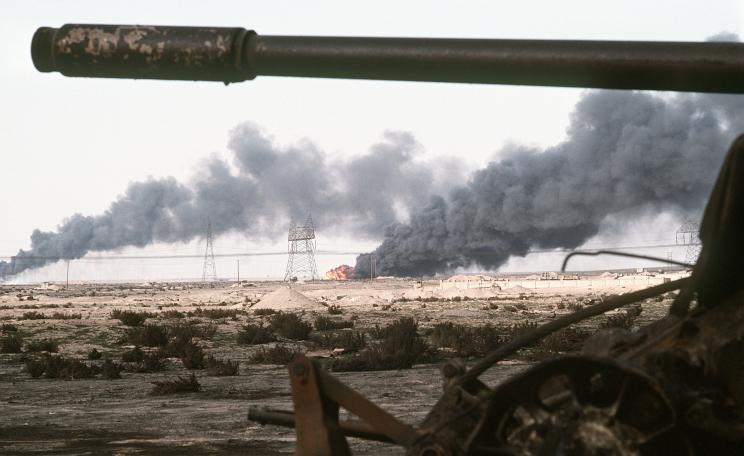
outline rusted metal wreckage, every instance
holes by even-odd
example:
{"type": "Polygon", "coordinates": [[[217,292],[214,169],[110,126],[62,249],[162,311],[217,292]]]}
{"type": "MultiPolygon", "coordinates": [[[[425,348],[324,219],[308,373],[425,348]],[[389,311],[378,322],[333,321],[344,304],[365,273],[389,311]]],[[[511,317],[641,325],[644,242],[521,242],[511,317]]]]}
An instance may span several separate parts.
{"type": "MultiPolygon", "coordinates": [[[[744,136],[733,143],[708,202],[701,227],[702,253],[690,277],[615,297],[550,322],[496,350],[470,368],[455,360],[443,365],[444,394],[417,428],[402,422],[332,376],[313,360],[300,356],[288,366],[295,411],[249,410],[249,419],[264,423],[296,427],[298,455],[350,455],[347,436],[376,440],[402,446],[409,455],[565,455],[742,454],[744,442],[744,136]],[[499,360],[557,330],[585,318],[673,290],[680,290],[667,316],[633,333],[621,330],[595,335],[581,354],[545,361],[493,388],[481,382],[478,377],[499,360]],[[339,408],[344,408],[359,419],[339,421],[339,408]]],[[[58,71],[69,76],[199,80],[235,82],[265,75],[535,85],[737,93],[744,93],[744,43],[703,43],[430,39],[263,36],[241,28],[92,25],[66,25],[60,28],[39,28],[32,41],[33,64],[42,72],[58,71]]]]}

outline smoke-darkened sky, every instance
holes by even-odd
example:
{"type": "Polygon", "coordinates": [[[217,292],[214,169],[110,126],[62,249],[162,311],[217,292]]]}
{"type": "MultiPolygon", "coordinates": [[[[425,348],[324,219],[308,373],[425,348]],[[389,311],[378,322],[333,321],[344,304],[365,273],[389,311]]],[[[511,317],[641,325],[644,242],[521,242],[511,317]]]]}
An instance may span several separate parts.
{"type": "MultiPolygon", "coordinates": [[[[29,56],[30,37],[37,26],[78,22],[240,25],[268,34],[285,34],[610,39],[701,40],[722,31],[742,33],[742,14],[739,2],[624,2],[608,6],[586,1],[550,2],[412,2],[326,3],[319,5],[280,1],[260,6],[221,1],[206,11],[201,3],[177,2],[106,4],[91,2],[10,2],[5,2],[0,37],[2,107],[0,111],[2,162],[0,177],[6,190],[0,193],[3,216],[0,231],[0,256],[31,247],[30,235],[36,228],[49,233],[77,213],[69,226],[88,238],[96,248],[110,248],[126,238],[131,245],[188,238],[190,233],[203,231],[200,208],[228,214],[238,206],[252,208],[229,223],[256,236],[301,205],[313,206],[320,227],[332,227],[338,215],[328,208],[351,206],[355,227],[366,240],[392,217],[403,217],[410,207],[428,210],[417,196],[449,184],[446,172],[427,179],[426,170],[437,170],[448,163],[444,157],[458,157],[453,181],[465,170],[483,169],[494,158],[513,150],[552,150],[565,141],[569,115],[582,94],[582,90],[462,85],[268,78],[226,87],[219,84],[70,79],[34,71],[29,56]],[[248,173],[241,165],[235,129],[260,126],[272,149],[283,163],[268,167],[261,185],[245,189],[248,173]],[[137,233],[116,223],[115,213],[130,223],[138,197],[145,207],[174,206],[172,214],[157,217],[137,233]],[[271,180],[269,175],[294,164],[318,166],[322,172],[308,175],[290,190],[291,180],[271,180]],[[404,169],[406,180],[385,172],[397,158],[431,165],[404,169]],[[297,150],[318,152],[323,162],[289,159],[297,150]],[[399,203],[385,206],[381,186],[399,195],[399,203]],[[376,146],[393,156],[391,163],[371,159],[376,146]],[[221,172],[234,189],[210,186],[221,172]],[[243,204],[250,190],[261,194],[251,204],[243,204]],[[86,234],[92,221],[103,223],[101,230],[86,234]],[[309,193],[299,189],[310,185],[327,193],[309,193]],[[366,178],[371,175],[391,177],[389,181],[366,178]],[[416,185],[413,197],[403,181],[416,185]],[[338,189],[347,184],[348,196],[338,189]],[[376,168],[378,174],[359,171],[376,168]],[[266,202],[277,196],[277,205],[266,202]]],[[[348,234],[344,242],[355,241],[357,234],[348,234]]],[[[326,248],[332,248],[333,239],[326,238],[326,248]]]]}

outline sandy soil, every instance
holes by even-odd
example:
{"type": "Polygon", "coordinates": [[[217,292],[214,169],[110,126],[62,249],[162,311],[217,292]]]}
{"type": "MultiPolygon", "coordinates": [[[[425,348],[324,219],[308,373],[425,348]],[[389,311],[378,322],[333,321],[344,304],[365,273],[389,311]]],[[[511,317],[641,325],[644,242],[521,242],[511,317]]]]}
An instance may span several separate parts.
{"type": "MultiPolygon", "coordinates": [[[[203,285],[198,284],[76,285],[67,290],[14,286],[0,286],[0,323],[16,325],[26,341],[52,337],[62,342],[58,353],[83,360],[93,347],[113,360],[119,360],[122,352],[132,347],[118,343],[127,329],[109,315],[114,308],[161,313],[172,309],[187,312],[196,309],[238,309],[246,312],[233,319],[188,318],[218,325],[214,340],[198,341],[208,354],[241,362],[239,377],[210,377],[203,370],[194,371],[202,386],[202,392],[167,396],[150,396],[151,382],[189,374],[177,358],[169,359],[165,373],[123,373],[120,380],[82,380],[32,379],[24,368],[24,354],[0,354],[0,454],[292,454],[294,435],[290,429],[252,424],[246,420],[247,409],[255,405],[291,409],[290,391],[285,367],[248,363],[257,347],[238,345],[234,337],[244,323],[266,321],[266,317],[253,316],[253,307],[282,307],[282,296],[291,294],[296,302],[303,302],[294,291],[316,304],[301,311],[305,320],[312,321],[318,315],[327,315],[327,305],[338,305],[343,311],[339,319],[355,319],[355,329],[363,330],[390,323],[404,315],[417,318],[422,334],[438,322],[450,321],[467,325],[543,322],[569,311],[570,304],[587,304],[623,290],[589,290],[585,289],[537,290],[513,289],[489,293],[490,300],[424,302],[415,300],[428,285],[406,280],[388,280],[369,282],[324,282],[293,285],[292,294],[280,289],[286,285],[275,282],[203,285]],[[52,319],[52,313],[80,314],[81,319],[52,319]],[[24,312],[41,312],[45,319],[24,319],[24,312]],[[396,301],[403,297],[414,299],[406,302],[396,301]]],[[[406,370],[336,374],[340,379],[407,422],[417,424],[441,395],[439,365],[429,364],[406,370]]],[[[498,364],[482,378],[493,385],[530,365],[527,361],[517,359],[498,364]]],[[[665,314],[669,299],[647,301],[635,324],[642,325],[665,314]]],[[[355,454],[402,454],[391,446],[353,440],[352,447],[355,454]]],[[[181,320],[154,317],[147,322],[163,324],[181,320]]],[[[584,327],[597,327],[605,316],[583,323],[584,327]]]]}

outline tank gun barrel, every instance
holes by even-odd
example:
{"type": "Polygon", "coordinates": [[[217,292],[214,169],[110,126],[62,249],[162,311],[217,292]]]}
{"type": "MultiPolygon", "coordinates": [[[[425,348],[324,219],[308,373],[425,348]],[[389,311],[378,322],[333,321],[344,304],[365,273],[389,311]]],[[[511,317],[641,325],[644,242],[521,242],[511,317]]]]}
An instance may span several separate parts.
{"type": "Polygon", "coordinates": [[[470,83],[734,93],[744,93],[744,43],[722,42],[662,42],[409,38],[295,36],[263,36],[242,28],[68,24],[58,28],[40,27],[32,39],[32,58],[37,70],[44,72],[59,72],[67,76],[119,78],[221,81],[226,83],[250,80],[258,76],[282,76],[470,83]]]}

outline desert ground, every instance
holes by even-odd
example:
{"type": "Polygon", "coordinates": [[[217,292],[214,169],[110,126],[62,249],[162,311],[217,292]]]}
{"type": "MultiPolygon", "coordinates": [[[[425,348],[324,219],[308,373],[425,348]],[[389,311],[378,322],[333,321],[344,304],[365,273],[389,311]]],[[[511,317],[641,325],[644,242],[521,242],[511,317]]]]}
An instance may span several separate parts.
{"type": "MultiPolygon", "coordinates": [[[[446,287],[446,282],[399,279],[380,279],[368,281],[328,281],[288,284],[278,282],[99,284],[0,286],[0,454],[292,454],[294,430],[249,422],[246,416],[249,406],[291,410],[291,396],[285,358],[299,351],[317,358],[342,381],[410,424],[419,423],[441,394],[440,364],[446,358],[461,357],[470,363],[523,330],[611,296],[642,287],[642,281],[613,281],[581,287],[535,288],[494,286],[471,288],[446,287]],[[406,359],[398,359],[397,349],[386,337],[407,323],[418,351],[406,359]],[[180,379],[194,391],[180,391],[169,382],[180,379]]],[[[631,310],[618,310],[590,320],[496,365],[481,378],[491,386],[543,359],[580,349],[582,340],[602,327],[621,326],[632,330],[665,314],[673,294],[640,303],[631,310]]],[[[354,454],[403,454],[394,446],[351,439],[354,454]]]]}

